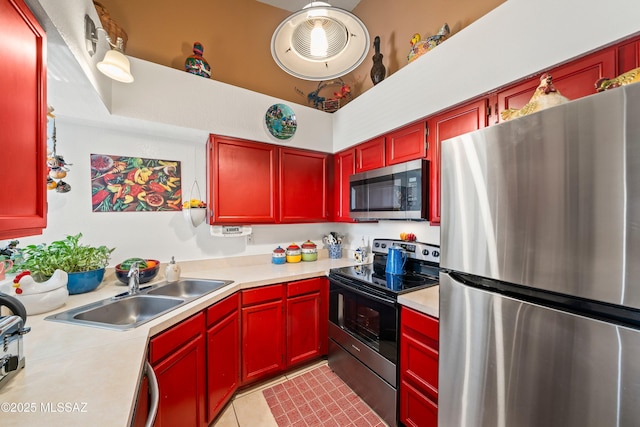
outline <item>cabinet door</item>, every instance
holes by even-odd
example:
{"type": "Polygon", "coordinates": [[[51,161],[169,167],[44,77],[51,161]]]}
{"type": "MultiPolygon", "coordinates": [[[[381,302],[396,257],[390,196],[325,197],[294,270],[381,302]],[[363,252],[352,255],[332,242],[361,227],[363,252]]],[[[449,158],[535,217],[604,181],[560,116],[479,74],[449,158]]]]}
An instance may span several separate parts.
{"type": "Polygon", "coordinates": [[[46,59],[45,54],[46,34],[28,8],[22,0],[0,0],[0,58],[0,92],[5,102],[0,103],[0,113],[1,121],[0,142],[3,152],[0,158],[0,169],[7,182],[0,194],[0,240],[30,235],[41,234],[46,225],[46,178],[47,174],[46,153],[46,109],[46,59]]]}
{"type": "Polygon", "coordinates": [[[205,345],[204,336],[200,335],[184,344],[180,349],[153,367],[157,377],[160,393],[160,398],[155,425],[157,427],[188,426],[205,426],[205,383],[206,373],[204,361],[205,357],[205,345]]]}
{"type": "Polygon", "coordinates": [[[328,194],[329,154],[284,148],[280,148],[279,153],[280,164],[279,168],[280,200],[279,221],[286,223],[311,222],[319,222],[328,221],[329,215],[328,194]]]}
{"type": "Polygon", "coordinates": [[[338,222],[353,222],[349,215],[350,211],[350,196],[349,177],[355,173],[355,149],[351,149],[338,153],[334,157],[334,169],[335,173],[334,186],[334,214],[333,221],[338,222]]]}
{"type": "MultiPolygon", "coordinates": [[[[573,100],[596,93],[595,88],[595,82],[602,77],[616,76],[616,53],[614,48],[608,48],[572,62],[549,70],[555,86],[561,94],[569,99],[573,100]]],[[[511,108],[519,109],[528,103],[539,83],[539,75],[498,92],[498,109],[500,113],[506,109],[511,108]]],[[[502,120],[499,113],[499,120],[502,120]]]]}
{"type": "Polygon", "coordinates": [[[385,166],[385,137],[381,136],[370,141],[360,144],[355,147],[356,172],[361,172],[385,166]]]}
{"type": "Polygon", "coordinates": [[[328,281],[324,278],[315,278],[288,284],[287,289],[288,296],[287,301],[287,366],[297,365],[320,357],[327,353],[328,341],[328,281]]]}
{"type": "Polygon", "coordinates": [[[401,313],[400,352],[400,419],[406,426],[437,426],[438,376],[438,320],[402,306],[401,313]]]}
{"type": "Polygon", "coordinates": [[[209,326],[207,332],[207,372],[208,406],[207,419],[209,423],[214,419],[231,398],[239,386],[240,372],[240,332],[239,309],[239,297],[236,293],[210,307],[207,311],[207,322],[209,326]]]}
{"type": "Polygon", "coordinates": [[[278,195],[276,166],[277,162],[277,146],[222,137],[212,135],[209,140],[208,171],[209,192],[208,197],[209,206],[214,210],[210,214],[210,223],[233,224],[266,223],[275,223],[278,195]]]}
{"type": "Polygon", "coordinates": [[[481,99],[445,112],[428,119],[427,124],[428,132],[430,167],[430,220],[432,225],[440,224],[440,145],[442,141],[462,134],[482,128],[487,125],[487,113],[486,99],[481,99]]]}
{"type": "MultiPolygon", "coordinates": [[[[636,37],[617,46],[617,58],[616,76],[636,68],[640,67],[640,37],[636,37]]],[[[615,76],[603,76],[607,78],[611,78],[615,76]]]]}
{"type": "Polygon", "coordinates": [[[417,159],[421,159],[426,157],[425,122],[421,121],[390,133],[386,136],[386,165],[391,165],[417,159]]]}
{"type": "Polygon", "coordinates": [[[241,315],[242,341],[242,385],[268,377],[285,369],[285,334],[284,311],[284,294],[282,285],[275,285],[243,291],[241,315]]]}
{"type": "Polygon", "coordinates": [[[400,420],[406,427],[438,427],[437,408],[437,404],[423,394],[418,390],[406,382],[401,380],[400,387],[400,420]]]}

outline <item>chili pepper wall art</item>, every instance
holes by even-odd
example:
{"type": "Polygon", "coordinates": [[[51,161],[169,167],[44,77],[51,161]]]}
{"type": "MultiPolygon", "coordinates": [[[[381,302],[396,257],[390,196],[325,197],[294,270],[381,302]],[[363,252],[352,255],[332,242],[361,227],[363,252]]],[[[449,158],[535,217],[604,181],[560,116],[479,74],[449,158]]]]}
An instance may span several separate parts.
{"type": "Polygon", "coordinates": [[[179,161],[172,161],[134,157],[116,156],[100,154],[91,154],[90,164],[91,169],[92,207],[93,212],[167,211],[181,211],[181,170],[179,161]]]}

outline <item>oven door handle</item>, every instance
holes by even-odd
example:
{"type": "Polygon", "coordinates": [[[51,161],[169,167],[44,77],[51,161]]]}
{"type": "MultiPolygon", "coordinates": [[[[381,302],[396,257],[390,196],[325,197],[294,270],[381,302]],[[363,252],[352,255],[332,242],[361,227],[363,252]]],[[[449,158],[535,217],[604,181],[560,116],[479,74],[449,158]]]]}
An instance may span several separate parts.
{"type": "Polygon", "coordinates": [[[357,287],[346,285],[334,279],[329,278],[330,282],[339,287],[367,298],[372,299],[383,304],[393,307],[396,305],[394,300],[381,297],[373,293],[366,292],[357,287]]]}

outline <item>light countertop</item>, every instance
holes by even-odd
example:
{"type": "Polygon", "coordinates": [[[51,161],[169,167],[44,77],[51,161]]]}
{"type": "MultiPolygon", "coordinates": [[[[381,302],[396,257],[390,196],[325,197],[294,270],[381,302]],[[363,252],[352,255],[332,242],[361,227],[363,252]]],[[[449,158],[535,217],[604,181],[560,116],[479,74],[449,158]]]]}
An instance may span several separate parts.
{"type": "MultiPolygon", "coordinates": [[[[64,306],[50,312],[28,317],[26,325],[32,330],[24,336],[26,367],[0,389],[0,418],[3,427],[45,425],[49,427],[77,425],[106,426],[128,426],[133,413],[139,382],[142,375],[149,338],[239,290],[276,283],[281,283],[326,275],[330,269],[352,265],[356,262],[350,258],[332,259],[319,257],[318,261],[278,265],[270,263],[271,255],[252,256],[180,263],[183,277],[206,279],[233,280],[233,283],[195,300],[132,330],[118,331],[43,320],[49,315],[113,296],[126,290],[115,277],[112,269],[108,269],[103,282],[97,290],[85,294],[71,295],[64,306]]],[[[438,317],[438,286],[400,296],[399,302],[427,314],[438,317]]],[[[158,276],[151,284],[163,281],[164,263],[158,276]]]]}

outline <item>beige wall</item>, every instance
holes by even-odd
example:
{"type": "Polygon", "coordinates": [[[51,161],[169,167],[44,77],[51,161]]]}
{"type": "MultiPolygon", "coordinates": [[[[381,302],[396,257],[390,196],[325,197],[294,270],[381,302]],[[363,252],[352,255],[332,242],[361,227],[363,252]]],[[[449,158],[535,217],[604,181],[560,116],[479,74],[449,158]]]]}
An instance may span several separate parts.
{"type": "MultiPolygon", "coordinates": [[[[185,60],[192,52],[193,42],[198,41],[204,45],[204,57],[211,66],[213,79],[297,103],[306,105],[306,94],[318,88],[318,83],[301,80],[288,75],[275,64],[270,53],[270,42],[274,29],[291,13],[253,0],[98,0],[108,9],[110,16],[128,33],[127,54],[145,60],[178,69],[183,69],[185,60]]],[[[444,0],[427,1],[417,0],[362,0],[353,12],[366,24],[372,39],[378,34],[381,38],[381,51],[388,76],[406,65],[410,39],[415,32],[425,36],[435,34],[444,22],[448,23],[453,35],[506,0],[459,0],[452,2],[444,0]]],[[[353,98],[372,87],[370,72],[374,50],[372,46],[367,61],[342,79],[352,87],[353,98]]]]}

